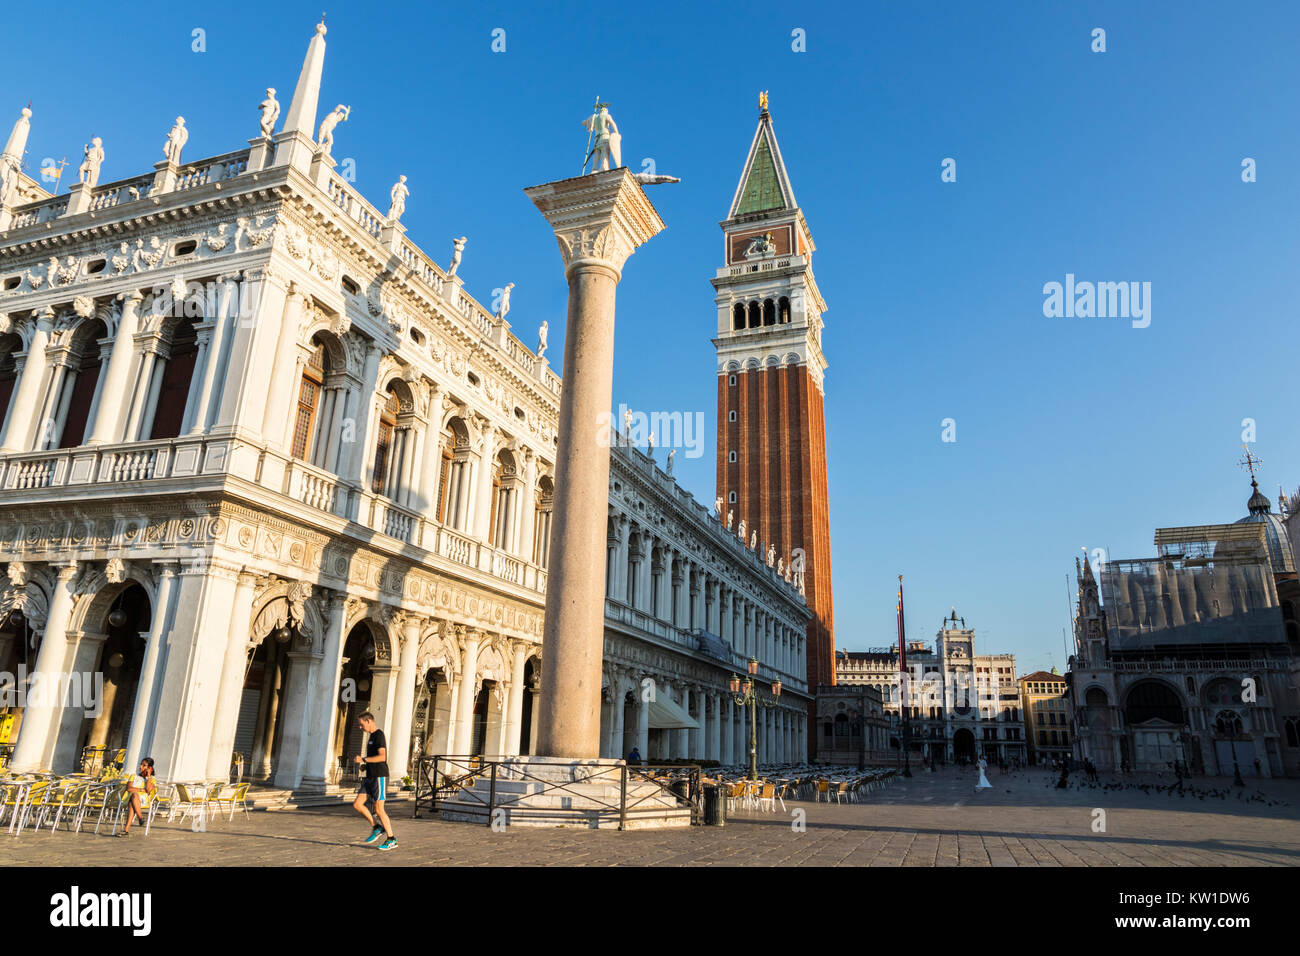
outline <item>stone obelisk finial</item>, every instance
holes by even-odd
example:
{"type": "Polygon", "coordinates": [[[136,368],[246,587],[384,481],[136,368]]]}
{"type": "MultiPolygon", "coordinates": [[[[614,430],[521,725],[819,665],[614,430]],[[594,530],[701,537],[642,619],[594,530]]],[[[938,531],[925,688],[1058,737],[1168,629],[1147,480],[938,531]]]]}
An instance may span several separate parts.
{"type": "Polygon", "coordinates": [[[273,165],[292,165],[304,172],[308,172],[316,150],[314,138],[325,51],[326,26],[323,21],[315,26],[315,33],[310,42],[282,130],[274,139],[276,147],[273,165]]]}
{"type": "Polygon", "coordinates": [[[543,639],[547,688],[540,701],[538,753],[550,757],[587,759],[600,757],[599,720],[604,623],[604,591],[609,470],[608,421],[612,397],[615,295],[624,263],[635,250],[665,227],[637,180],[625,167],[531,187],[524,190],[553,228],[564,260],[569,293],[555,472],[555,496],[543,639]]]}

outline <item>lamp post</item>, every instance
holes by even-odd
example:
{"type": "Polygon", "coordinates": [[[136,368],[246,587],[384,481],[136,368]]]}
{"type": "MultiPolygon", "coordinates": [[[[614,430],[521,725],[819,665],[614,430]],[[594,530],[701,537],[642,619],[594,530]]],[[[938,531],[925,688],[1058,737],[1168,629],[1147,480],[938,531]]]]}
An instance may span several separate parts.
{"type": "MultiPolygon", "coordinates": [[[[729,688],[736,704],[743,707],[748,706],[750,715],[750,764],[749,777],[750,781],[757,781],[757,747],[756,716],[759,703],[766,707],[777,706],[775,701],[759,700],[755,685],[755,678],[758,672],[759,663],[757,659],[751,657],[748,663],[748,676],[742,684],[741,678],[733,674],[729,681],[729,688]]],[[[772,683],[771,689],[775,699],[780,697],[782,685],[779,679],[772,683]]]]}

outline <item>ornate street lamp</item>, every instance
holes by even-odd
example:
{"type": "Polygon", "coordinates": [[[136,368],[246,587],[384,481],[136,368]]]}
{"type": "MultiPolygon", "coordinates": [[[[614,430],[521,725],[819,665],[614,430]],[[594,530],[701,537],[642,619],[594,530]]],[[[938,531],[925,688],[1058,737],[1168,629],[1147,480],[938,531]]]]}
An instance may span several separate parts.
{"type": "MultiPolygon", "coordinates": [[[[755,678],[758,672],[759,663],[757,659],[751,657],[747,664],[748,678],[742,683],[739,677],[733,674],[728,683],[731,693],[736,704],[742,707],[748,706],[750,715],[750,761],[749,779],[757,782],[757,745],[756,720],[757,708],[760,703],[765,707],[776,707],[776,700],[760,700],[755,690],[755,678]]],[[[780,698],[783,683],[778,679],[771,684],[771,691],[774,698],[780,698]]]]}

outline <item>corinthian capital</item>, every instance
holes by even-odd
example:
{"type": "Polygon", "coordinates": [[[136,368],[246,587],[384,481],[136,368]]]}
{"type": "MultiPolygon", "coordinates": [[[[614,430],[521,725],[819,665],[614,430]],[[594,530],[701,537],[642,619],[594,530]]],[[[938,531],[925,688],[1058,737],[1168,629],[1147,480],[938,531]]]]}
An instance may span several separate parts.
{"type": "Polygon", "coordinates": [[[525,192],[553,228],[563,257],[567,275],[573,269],[591,265],[607,267],[619,275],[626,260],[634,251],[664,228],[663,222],[634,176],[624,168],[526,188],[525,192]]]}

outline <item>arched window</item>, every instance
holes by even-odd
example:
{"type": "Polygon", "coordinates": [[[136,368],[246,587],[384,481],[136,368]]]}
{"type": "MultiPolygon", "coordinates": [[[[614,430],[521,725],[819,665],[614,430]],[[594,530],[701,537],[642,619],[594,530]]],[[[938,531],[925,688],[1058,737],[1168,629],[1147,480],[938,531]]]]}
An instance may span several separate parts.
{"type": "Polygon", "coordinates": [[[743,330],[746,326],[746,307],[744,303],[736,303],[733,307],[733,330],[743,330]]]}
{"type": "Polygon", "coordinates": [[[471,452],[468,430],[460,417],[454,417],[449,420],[443,436],[443,456],[441,468],[439,495],[439,516],[441,521],[454,530],[464,530],[469,518],[467,503],[470,489],[469,473],[471,452]]]}
{"type": "Polygon", "coordinates": [[[762,322],[763,326],[770,326],[776,324],[776,308],[773,299],[766,299],[763,304],[763,313],[762,322]]]}
{"type": "Polygon", "coordinates": [[[310,452],[323,390],[326,367],[325,345],[319,341],[304,366],[299,392],[295,418],[291,450],[292,457],[305,460],[310,452]]]}
{"type": "Polygon", "coordinates": [[[162,373],[150,437],[155,440],[179,436],[184,417],[198,350],[194,318],[183,318],[171,325],[171,339],[162,373]]]}
{"type": "Polygon", "coordinates": [[[0,334],[0,425],[8,418],[8,410],[17,381],[17,366],[14,356],[23,350],[21,338],[13,333],[0,334]]]}
{"type": "Polygon", "coordinates": [[[61,420],[63,425],[57,447],[62,448],[78,447],[83,443],[96,397],[103,363],[98,340],[108,334],[102,321],[90,320],[78,327],[72,341],[72,353],[69,357],[69,364],[64,373],[59,404],[56,408],[57,421],[61,420]]]}
{"type": "Polygon", "coordinates": [[[790,301],[787,297],[783,296],[778,299],[777,307],[778,315],[778,321],[783,324],[789,323],[791,319],[790,301]]]}
{"type": "Polygon", "coordinates": [[[540,479],[536,495],[536,506],[533,562],[543,568],[548,567],[551,523],[554,505],[554,487],[552,479],[548,476],[544,476],[540,479]]]}
{"type": "Polygon", "coordinates": [[[512,552],[516,550],[517,530],[519,519],[518,509],[522,488],[516,460],[507,448],[498,453],[494,468],[492,513],[490,517],[491,539],[493,546],[512,552]]]}
{"type": "Polygon", "coordinates": [[[1287,742],[1287,746],[1293,748],[1300,747],[1300,730],[1297,726],[1297,721],[1294,719],[1289,719],[1285,721],[1285,729],[1287,742]]]}
{"type": "Polygon", "coordinates": [[[1216,735],[1224,737],[1240,737],[1243,733],[1243,724],[1241,718],[1235,711],[1223,710],[1216,713],[1214,724],[1214,731],[1216,735]]]}
{"type": "Polygon", "coordinates": [[[761,315],[759,303],[755,301],[748,304],[748,328],[752,329],[760,327],[761,319],[761,315]]]}
{"type": "Polygon", "coordinates": [[[399,407],[399,400],[391,385],[387,393],[387,399],[381,412],[375,454],[375,459],[371,490],[377,494],[383,493],[388,481],[394,429],[396,424],[399,407]]]}

